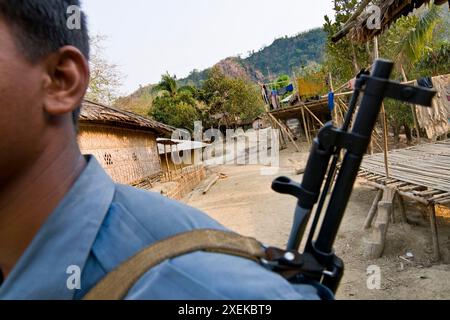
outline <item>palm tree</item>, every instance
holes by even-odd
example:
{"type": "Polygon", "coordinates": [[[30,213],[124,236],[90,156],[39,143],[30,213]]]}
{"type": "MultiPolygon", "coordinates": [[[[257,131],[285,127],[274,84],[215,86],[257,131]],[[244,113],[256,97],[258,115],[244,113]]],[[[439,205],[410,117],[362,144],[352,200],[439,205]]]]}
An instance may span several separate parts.
{"type": "Polygon", "coordinates": [[[163,94],[168,95],[172,97],[176,97],[179,94],[184,91],[188,91],[189,92],[194,96],[196,92],[197,91],[195,87],[189,86],[185,86],[178,88],[178,86],[176,76],[172,76],[168,73],[167,73],[163,75],[162,76],[161,81],[155,86],[152,89],[152,93],[158,93],[162,92],[163,94]]]}
{"type": "Polygon", "coordinates": [[[411,67],[426,53],[428,44],[432,38],[434,29],[441,17],[439,7],[433,4],[420,16],[409,16],[397,21],[396,25],[388,32],[387,43],[390,48],[390,55],[399,67],[404,79],[406,75],[404,68],[407,66],[411,67]]]}
{"type": "MultiPolygon", "coordinates": [[[[428,48],[427,45],[432,40],[434,28],[441,18],[440,9],[435,4],[431,4],[429,8],[419,16],[411,16],[405,17],[397,21],[395,25],[390,29],[386,36],[386,43],[385,47],[388,55],[394,60],[404,82],[408,81],[405,69],[405,67],[412,68],[416,62],[420,60],[426,53],[428,48]]],[[[417,137],[420,137],[417,120],[414,107],[410,105],[417,137]]],[[[409,141],[411,136],[408,124],[405,122],[404,124],[408,139],[409,141]]],[[[397,132],[399,131],[397,122],[397,132]]]]}

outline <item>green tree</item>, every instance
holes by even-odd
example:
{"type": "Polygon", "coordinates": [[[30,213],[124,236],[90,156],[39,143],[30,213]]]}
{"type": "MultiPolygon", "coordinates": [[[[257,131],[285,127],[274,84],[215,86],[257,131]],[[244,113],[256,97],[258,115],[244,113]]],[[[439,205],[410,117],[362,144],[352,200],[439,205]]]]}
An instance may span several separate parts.
{"type": "Polygon", "coordinates": [[[195,88],[187,86],[179,88],[175,76],[171,77],[168,73],[163,75],[160,82],[152,88],[152,92],[157,95],[152,102],[152,106],[148,114],[156,120],[174,127],[187,129],[193,131],[195,121],[201,120],[201,113],[198,108],[199,103],[195,98],[197,91],[195,88]]]}
{"type": "Polygon", "coordinates": [[[414,78],[418,78],[426,76],[435,76],[443,74],[446,74],[450,72],[450,42],[443,42],[432,48],[429,48],[420,60],[419,60],[415,66],[413,73],[414,78]]]}
{"type": "MultiPolygon", "coordinates": [[[[424,61],[424,57],[429,56],[428,53],[433,51],[433,32],[441,17],[439,8],[435,5],[432,5],[428,8],[422,9],[423,11],[418,14],[412,15],[398,19],[394,25],[380,38],[380,50],[383,56],[395,62],[396,69],[395,76],[403,81],[410,79],[412,75],[417,74],[416,70],[419,61],[424,61]]],[[[397,101],[388,101],[386,104],[386,111],[389,123],[393,129],[395,141],[398,142],[401,127],[403,127],[409,144],[412,140],[411,128],[414,124],[411,108],[404,104],[397,101]]],[[[426,70],[422,69],[423,73],[428,76],[433,75],[427,67],[426,70]]],[[[425,67],[426,63],[422,63],[422,67],[425,67]]]]}
{"type": "Polygon", "coordinates": [[[264,105],[257,87],[252,83],[243,79],[227,77],[223,73],[217,66],[210,71],[207,79],[204,83],[202,88],[204,101],[208,107],[208,111],[209,115],[222,114],[226,115],[230,122],[237,118],[245,121],[252,120],[261,114],[264,109],[264,105]]]}
{"type": "Polygon", "coordinates": [[[342,83],[350,79],[363,68],[368,67],[371,56],[371,53],[368,45],[352,43],[348,38],[345,38],[336,43],[331,41],[332,36],[336,34],[349,19],[355,11],[359,4],[359,1],[355,0],[334,0],[334,7],[335,14],[334,23],[331,18],[325,15],[325,20],[324,29],[328,37],[328,41],[326,47],[326,56],[324,64],[326,68],[332,75],[335,83],[342,83]]]}
{"type": "Polygon", "coordinates": [[[156,93],[161,93],[165,95],[170,95],[168,96],[174,97],[178,95],[183,92],[189,92],[194,96],[196,92],[196,88],[192,86],[186,86],[178,87],[176,76],[172,76],[168,73],[164,74],[166,75],[162,75],[162,78],[160,82],[152,88],[152,92],[158,94],[156,93]]]}
{"type": "Polygon", "coordinates": [[[284,75],[279,76],[278,78],[272,86],[272,88],[273,90],[277,90],[285,87],[289,85],[291,82],[289,75],[284,74],[284,75]]]}
{"type": "Polygon", "coordinates": [[[432,5],[420,15],[411,15],[398,19],[394,25],[390,28],[380,40],[382,54],[395,62],[398,71],[402,74],[412,70],[417,62],[426,54],[432,44],[433,34],[435,27],[441,18],[439,6],[432,5]]]}

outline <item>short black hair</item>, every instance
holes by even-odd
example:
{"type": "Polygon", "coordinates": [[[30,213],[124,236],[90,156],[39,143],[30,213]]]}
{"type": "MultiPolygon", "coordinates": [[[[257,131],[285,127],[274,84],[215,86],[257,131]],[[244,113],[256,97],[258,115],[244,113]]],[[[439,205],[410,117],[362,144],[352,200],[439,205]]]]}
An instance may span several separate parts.
{"type": "MultiPolygon", "coordinates": [[[[51,53],[56,51],[63,46],[70,45],[78,48],[88,61],[90,54],[89,34],[87,26],[87,19],[81,8],[80,0],[0,0],[0,18],[5,20],[14,32],[19,50],[21,50],[26,58],[32,62],[36,62],[51,53]],[[73,28],[69,27],[68,22],[75,11],[70,10],[74,6],[78,7],[79,18],[79,28],[73,28]]],[[[76,123],[79,113],[79,109],[73,113],[74,122],[76,123]]]]}

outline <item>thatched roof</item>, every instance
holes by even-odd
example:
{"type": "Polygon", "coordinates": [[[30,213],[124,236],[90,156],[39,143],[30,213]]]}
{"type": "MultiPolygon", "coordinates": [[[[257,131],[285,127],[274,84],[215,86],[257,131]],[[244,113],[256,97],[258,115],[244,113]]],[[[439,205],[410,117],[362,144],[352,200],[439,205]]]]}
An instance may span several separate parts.
{"type": "Polygon", "coordinates": [[[86,123],[103,124],[120,127],[148,131],[162,135],[167,135],[173,132],[173,128],[164,124],[158,122],[127,111],[120,110],[115,108],[90,101],[84,99],[82,106],[80,117],[80,124],[86,123]]]}
{"type": "MultiPolygon", "coordinates": [[[[397,20],[403,16],[407,16],[416,9],[431,2],[431,0],[379,0],[377,1],[370,1],[379,6],[381,10],[381,28],[377,29],[369,29],[367,21],[371,16],[371,13],[363,12],[351,18],[341,30],[331,38],[335,43],[347,35],[355,42],[364,43],[383,33],[387,29],[397,20]]],[[[442,5],[448,3],[450,4],[450,0],[436,0],[433,2],[437,5],[442,5]]],[[[364,1],[362,5],[365,7],[369,1],[364,1]]],[[[357,13],[361,12],[357,9],[357,13]]]]}

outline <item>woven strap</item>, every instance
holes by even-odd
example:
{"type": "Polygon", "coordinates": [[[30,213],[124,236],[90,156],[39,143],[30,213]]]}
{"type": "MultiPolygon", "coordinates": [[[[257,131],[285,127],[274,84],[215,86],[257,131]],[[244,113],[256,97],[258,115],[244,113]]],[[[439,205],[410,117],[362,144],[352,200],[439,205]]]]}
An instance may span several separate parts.
{"type": "Polygon", "coordinates": [[[233,233],[209,229],[207,230],[196,230],[191,232],[180,234],[156,243],[143,250],[126,262],[110,273],[103,279],[84,297],[84,300],[120,300],[124,298],[129,291],[142,276],[152,268],[160,264],[166,260],[175,258],[190,253],[197,251],[203,251],[226,254],[246,258],[252,260],[257,261],[265,255],[263,247],[258,241],[252,238],[247,238],[233,233]]]}

